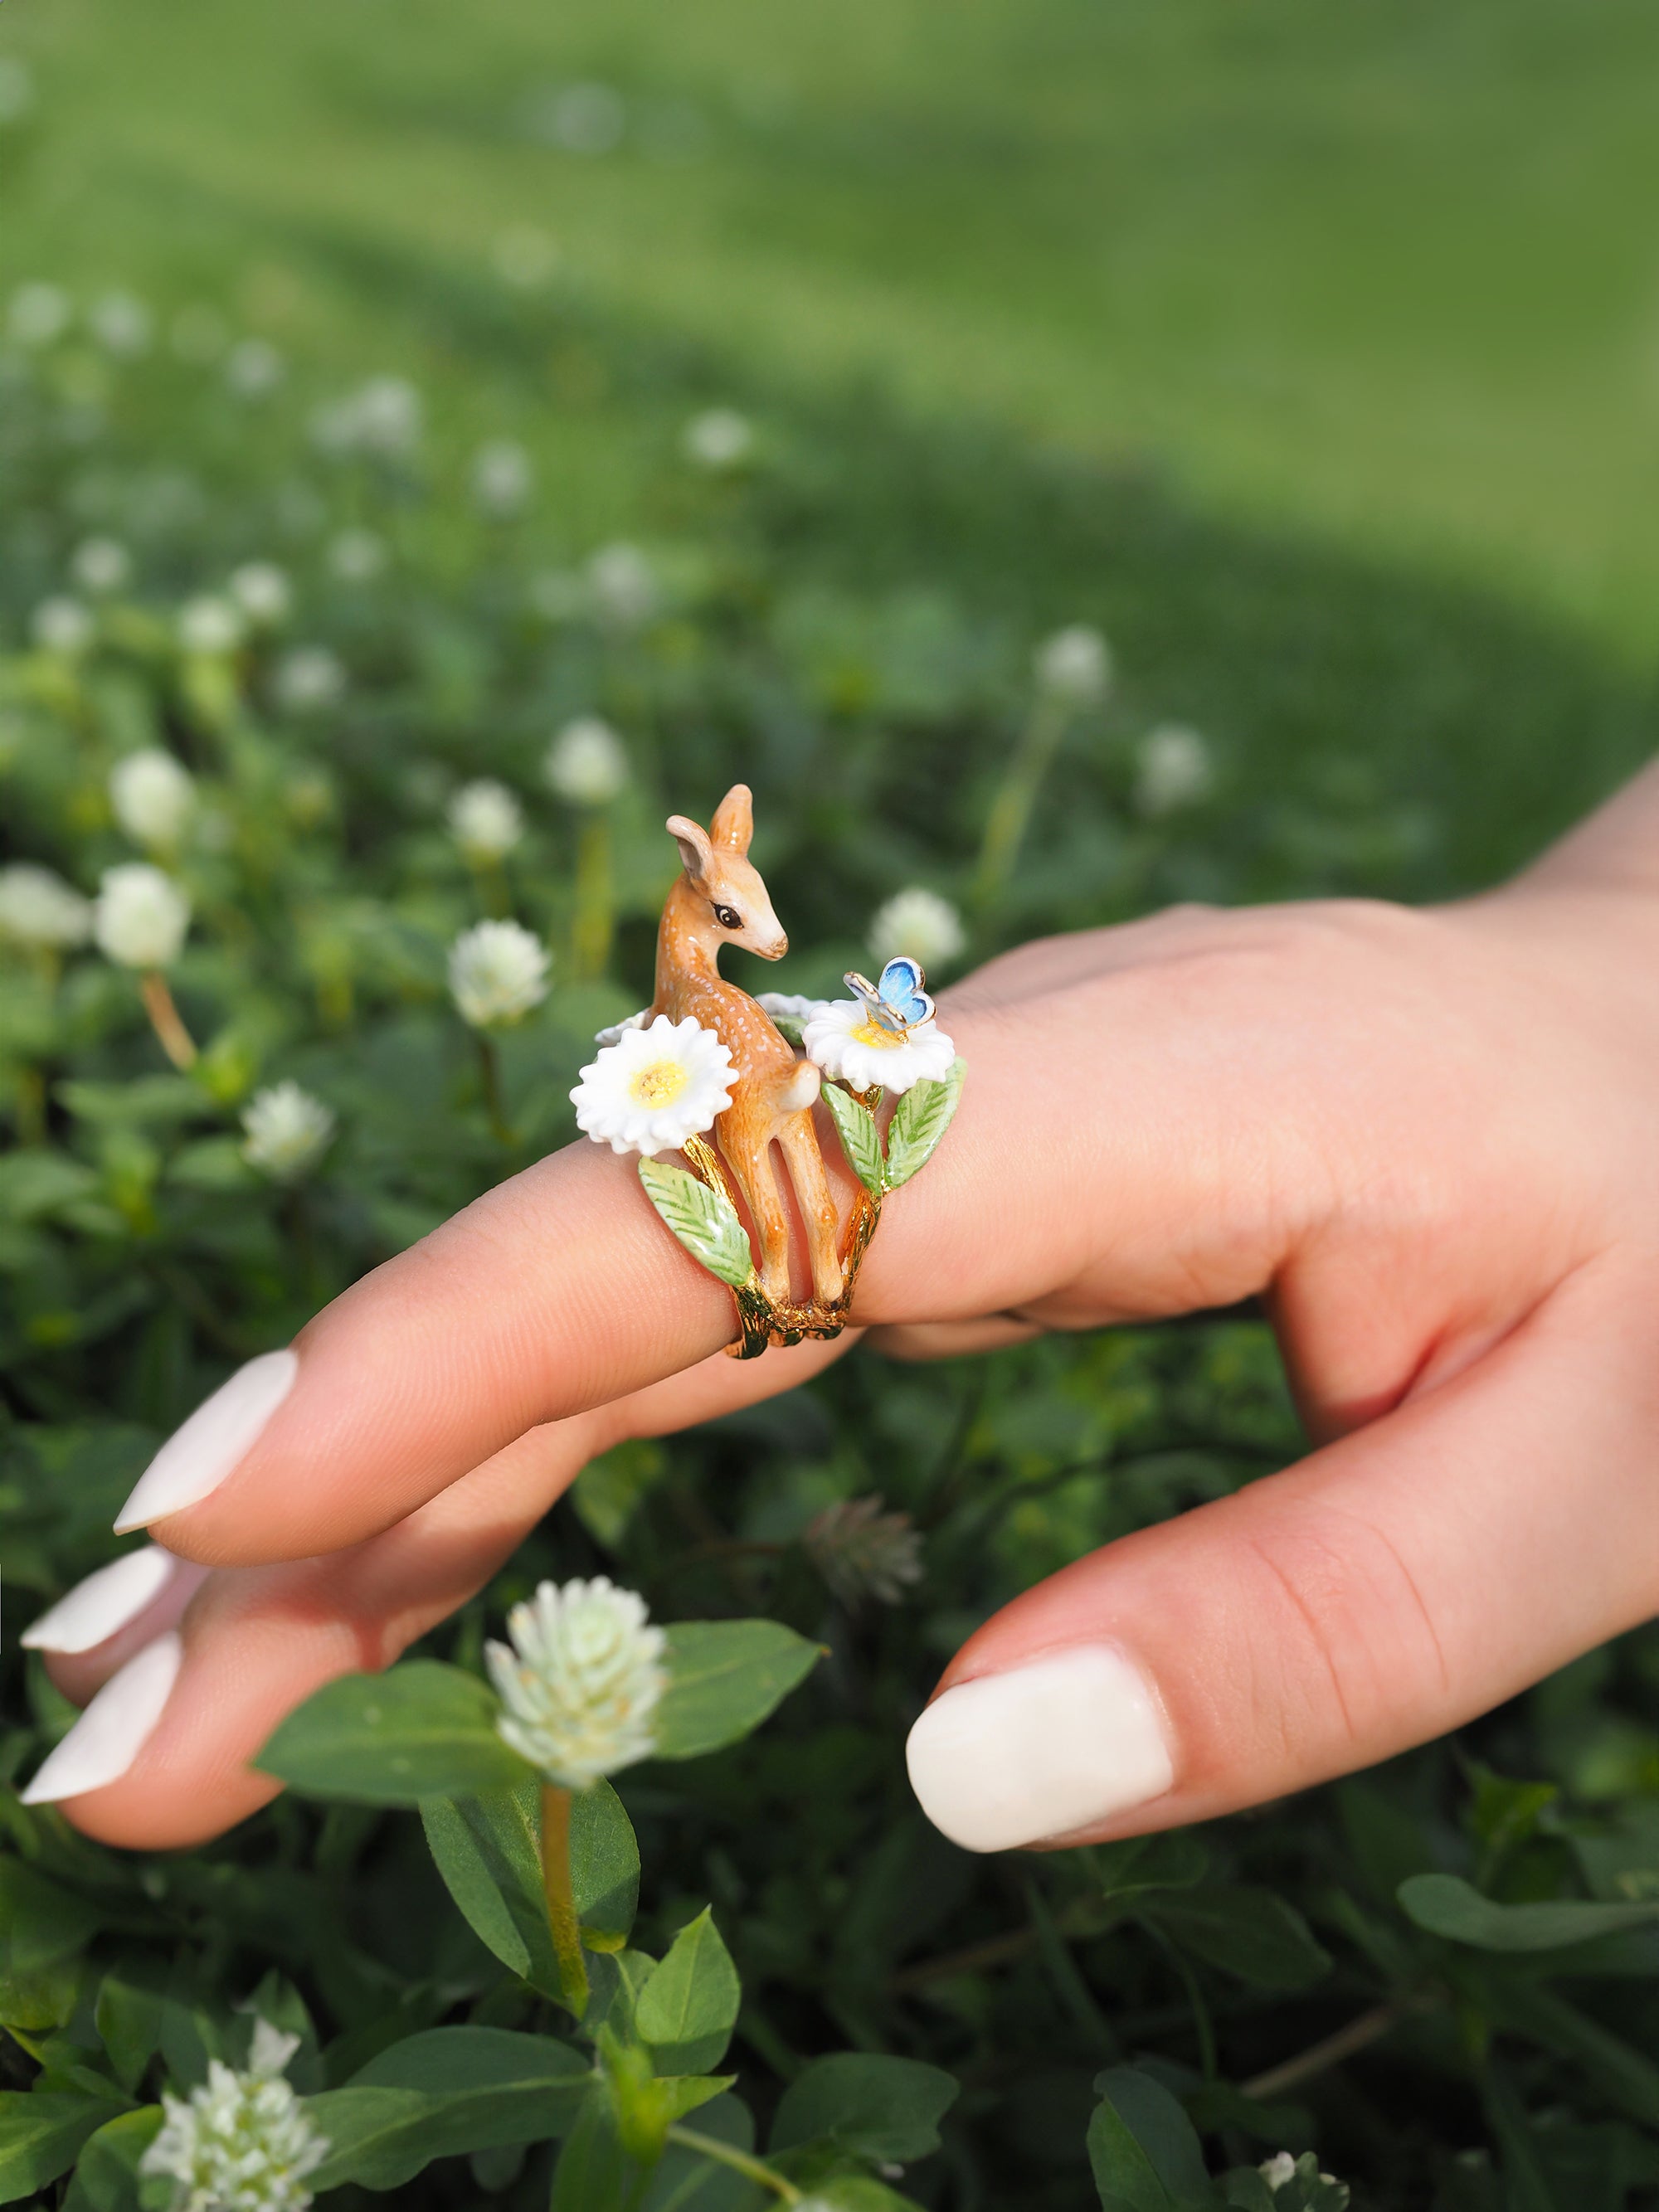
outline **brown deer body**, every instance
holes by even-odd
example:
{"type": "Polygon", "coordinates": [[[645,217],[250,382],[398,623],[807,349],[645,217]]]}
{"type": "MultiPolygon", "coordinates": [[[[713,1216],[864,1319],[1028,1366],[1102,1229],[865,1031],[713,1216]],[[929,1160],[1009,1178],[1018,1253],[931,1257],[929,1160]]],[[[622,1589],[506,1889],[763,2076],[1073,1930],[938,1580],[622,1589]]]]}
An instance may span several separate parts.
{"type": "Polygon", "coordinates": [[[752,831],[751,792],[739,784],[720,802],[708,832],[684,817],[672,817],[665,826],[678,843],[685,868],[665,902],[659,934],[653,1014],[691,1018],[721,1037],[738,1072],[729,1105],[714,1123],[715,1139],[744,1199],[760,1244],[759,1271],[766,1294],[780,1307],[791,1303],[789,1217],[775,1169],[771,1147],[775,1142],[786,1164],[806,1233],[813,1290],[818,1303],[833,1305],[844,1289],[837,1217],[810,1110],[821,1088],[818,1070],[797,1056],[753,997],[718,974],[721,945],[737,944],[769,959],[781,958],[788,945],[761,877],[746,857],[752,831]]]}

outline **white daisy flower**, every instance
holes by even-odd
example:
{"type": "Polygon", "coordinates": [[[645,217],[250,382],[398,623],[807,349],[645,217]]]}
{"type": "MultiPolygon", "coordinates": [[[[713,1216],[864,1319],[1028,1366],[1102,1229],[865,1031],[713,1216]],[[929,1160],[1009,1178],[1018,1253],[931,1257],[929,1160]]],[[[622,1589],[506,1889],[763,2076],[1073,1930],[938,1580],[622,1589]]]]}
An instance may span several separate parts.
{"type": "Polygon", "coordinates": [[[1138,754],[1138,775],[1133,799],[1138,811],[1150,818],[1160,818],[1200,803],[1209,795],[1213,781],[1213,767],[1209,744],[1199,731],[1182,725],[1167,723],[1157,726],[1142,739],[1138,754]]]}
{"type": "Polygon", "coordinates": [[[486,1030],[514,1024],[547,995],[550,954],[538,938],[514,921],[485,921],[460,934],[450,950],[447,980],[459,1012],[471,1027],[486,1030]]]}
{"type": "Polygon", "coordinates": [[[329,2142],[313,2126],[283,2071],[299,2046],[299,2038],[281,2033],[262,2020],[256,2022],[248,2067],[240,2073],[216,2059],[210,2062],[208,2080],[185,2100],[163,2095],[164,2124],[141,2158],[140,2172],[172,2178],[176,2185],[169,2212],[305,2212],[313,2197],[303,2183],[327,2155],[329,2142]]]}
{"type": "Polygon", "coordinates": [[[290,1079],[257,1091],[240,1115],[246,1140],[241,1152],[246,1163],[278,1182],[297,1182],[317,1164],[332,1140],[337,1122],[331,1109],[290,1079]]]}
{"type": "Polygon", "coordinates": [[[1034,671],[1039,689],[1055,699],[1077,708],[1092,704],[1103,697],[1111,683],[1112,664],[1109,647],[1101,632],[1090,625],[1077,624],[1056,631],[1040,643],[1034,654],[1034,671]]]}
{"type": "Polygon", "coordinates": [[[229,593],[243,615],[257,627],[275,627],[286,620],[292,605],[292,590],[289,577],[283,568],[271,562],[258,561],[240,565],[229,577],[229,593]]]}
{"type": "Polygon", "coordinates": [[[582,1079],[570,1092],[578,1125],[596,1142],[609,1144],[615,1153],[638,1152],[648,1157],[680,1147],[691,1135],[706,1132],[729,1104],[737,1074],[728,1049],[718,1035],[687,1016],[677,1024],[661,1013],[648,1025],[629,1030],[580,1072],[582,1079]]]}
{"type": "Polygon", "coordinates": [[[179,645],[186,653],[205,656],[221,656],[234,651],[242,641],[245,627],[242,613],[229,599],[214,595],[200,595],[185,603],[179,611],[177,625],[179,645]]]}
{"type": "Polygon", "coordinates": [[[0,869],[0,933],[21,942],[53,948],[69,948],[85,943],[92,933],[93,904],[53,871],[34,863],[21,862],[0,869]]]}
{"type": "Polygon", "coordinates": [[[132,563],[127,550],[118,541],[106,537],[93,537],[78,546],[70,560],[70,571],[77,587],[100,597],[123,589],[131,579],[132,563]]]}
{"type": "Polygon", "coordinates": [[[621,738],[608,723],[595,716],[580,716],[566,724],[556,737],[546,757],[544,771],[548,782],[557,795],[574,805],[600,805],[616,798],[629,781],[629,763],[621,738]]]}
{"type": "Polygon", "coordinates": [[[159,747],[146,747],[122,757],[111,770],[107,785],[117,823],[136,843],[164,853],[174,852],[181,843],[197,811],[197,791],[193,778],[172,754],[159,747]]]}
{"type": "Polygon", "coordinates": [[[818,1008],[804,1024],[803,1039],[805,1054],[826,1074],[860,1091],[878,1087],[900,1095],[921,1081],[944,1079],[957,1057],[953,1042],[931,1019],[902,1032],[890,1031],[872,1018],[860,1000],[831,1000],[818,1008]]]}
{"type": "Polygon", "coordinates": [[[524,812],[515,794],[505,786],[491,779],[477,779],[461,787],[450,799],[447,810],[448,827],[469,861],[489,862],[498,860],[520,842],[524,832],[524,812]]]}
{"type": "Polygon", "coordinates": [[[100,950],[116,964],[147,970],[163,969],[176,960],[189,927],[191,907],[187,893],[160,869],[143,861],[120,865],[104,872],[94,911],[94,933],[100,950]]]}
{"type": "Polygon", "coordinates": [[[750,458],[755,442],[752,426],[745,416],[731,408],[715,408],[701,412],[690,421],[684,434],[683,447],[687,458],[700,466],[716,472],[734,469],[750,458]]]}
{"type": "Polygon", "coordinates": [[[69,657],[77,656],[91,646],[95,632],[95,623],[92,614],[78,599],[64,595],[55,595],[37,605],[31,617],[31,632],[36,644],[46,651],[69,657]]]}
{"type": "Polygon", "coordinates": [[[666,1641],[661,1630],[649,1625],[646,1604],[639,1595],[599,1577],[559,1586],[544,1581],[531,1600],[514,1607],[507,1618],[511,1646],[490,1640],[484,1648],[489,1671],[505,1709],[496,1725],[502,1738],[557,1785],[579,1791],[649,1756],[655,1746],[654,1717],[669,1679],[661,1660],[666,1641]]]}
{"type": "Polygon", "coordinates": [[[912,887],[901,890],[883,904],[872,919],[868,940],[872,953],[883,963],[898,955],[908,955],[929,969],[943,966],[961,954],[967,940],[960,914],[951,902],[926,888],[912,887]]]}

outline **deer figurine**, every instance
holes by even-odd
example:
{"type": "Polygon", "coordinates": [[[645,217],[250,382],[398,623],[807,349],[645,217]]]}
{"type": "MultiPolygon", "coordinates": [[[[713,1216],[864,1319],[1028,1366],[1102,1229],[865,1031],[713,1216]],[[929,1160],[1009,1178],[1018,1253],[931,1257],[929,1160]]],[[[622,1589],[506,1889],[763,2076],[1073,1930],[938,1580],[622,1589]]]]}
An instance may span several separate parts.
{"type": "Polygon", "coordinates": [[[820,1071],[810,1061],[799,1060],[753,997],[719,976],[718,962],[722,945],[738,945],[771,961],[783,957],[788,944],[761,876],[746,857],[752,834],[752,793],[738,783],[722,799],[707,831],[684,816],[671,816],[665,826],[678,845],[684,867],[665,902],[659,934],[652,1017],[693,1018],[725,1042],[738,1073],[729,1105],[714,1123],[715,1139],[740,1191],[761,1243],[759,1270],[764,1291],[779,1307],[791,1304],[789,1218],[770,1149],[775,1142],[784,1158],[806,1232],[813,1291],[820,1305],[834,1305],[844,1291],[838,1220],[811,1112],[820,1089],[820,1071]]]}

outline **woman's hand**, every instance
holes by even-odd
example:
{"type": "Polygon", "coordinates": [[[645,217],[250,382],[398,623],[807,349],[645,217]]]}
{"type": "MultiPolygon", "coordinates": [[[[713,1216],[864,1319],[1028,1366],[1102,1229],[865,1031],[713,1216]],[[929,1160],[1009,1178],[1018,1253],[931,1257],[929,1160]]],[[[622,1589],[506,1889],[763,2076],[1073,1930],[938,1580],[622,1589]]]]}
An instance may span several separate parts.
{"type": "MultiPolygon", "coordinates": [[[[890,1201],[859,1287],[858,1316],[882,1350],[914,1358],[1263,1297],[1317,1449],[1288,1471],[1081,1559],[1003,1610],[959,1652],[911,1740],[912,1771],[927,1811],[972,1848],[1133,1832],[1210,1817],[1372,1762],[1464,1721],[1656,1608],[1659,1405],[1659,781],[1651,774],[1514,887],[1427,915],[1364,903],[1170,915],[1022,949],[948,994],[943,1013],[972,1072],[952,1133],[926,1173],[890,1201]]],[[[198,1841],[248,1813],[273,1787],[246,1764],[283,1713],[332,1674],[383,1663],[477,1589],[591,1457],[623,1437],[659,1433],[792,1386],[843,1346],[726,1361],[730,1299],[663,1231],[626,1162],[583,1143],[531,1168],[335,1301],[297,1340],[292,1383],[257,1434],[170,1459],[135,1504],[167,1550],[191,1563],[94,1648],[51,1657],[53,1678],[80,1700],[149,1650],[60,1752],[54,1790],[79,1827],[111,1842],[152,1846],[198,1841]]]]}

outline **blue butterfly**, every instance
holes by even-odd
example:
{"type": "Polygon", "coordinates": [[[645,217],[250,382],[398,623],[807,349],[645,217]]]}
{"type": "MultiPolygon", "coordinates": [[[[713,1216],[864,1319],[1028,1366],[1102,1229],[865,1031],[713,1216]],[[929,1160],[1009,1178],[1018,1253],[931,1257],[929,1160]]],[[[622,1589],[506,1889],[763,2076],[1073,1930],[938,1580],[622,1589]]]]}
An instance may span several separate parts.
{"type": "Polygon", "coordinates": [[[933,1018],[935,1002],[924,988],[925,975],[921,963],[906,956],[898,956],[886,963],[877,984],[855,971],[847,972],[843,980],[863,1002],[872,1019],[888,1030],[899,1034],[933,1018]]]}

